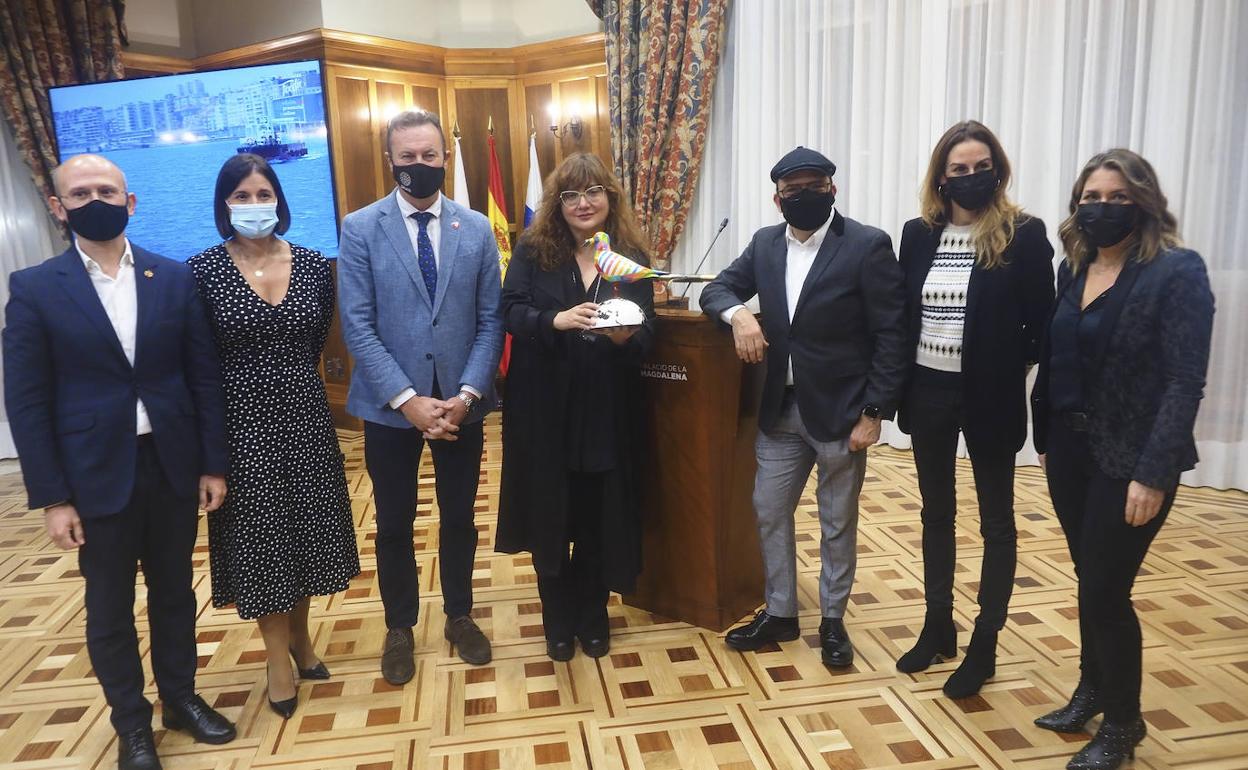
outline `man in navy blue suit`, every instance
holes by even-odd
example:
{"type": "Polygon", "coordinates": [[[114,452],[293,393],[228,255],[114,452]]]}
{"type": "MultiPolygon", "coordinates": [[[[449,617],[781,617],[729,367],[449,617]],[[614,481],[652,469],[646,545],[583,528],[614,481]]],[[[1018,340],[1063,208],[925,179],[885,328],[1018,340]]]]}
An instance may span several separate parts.
{"type": "Polygon", "coordinates": [[[202,742],[220,744],[235,738],[235,727],[194,692],[197,658],[191,557],[197,530],[197,509],[215,510],[224,500],[227,456],[220,374],[207,320],[189,268],[131,245],[124,232],[136,202],[120,169],[102,156],[82,155],[68,159],[54,174],[53,212],[74,232],[74,244],[65,253],[12,275],[3,344],[5,399],[31,508],[43,508],[48,536],[62,549],[77,549],[85,593],[88,653],[112,711],[111,720],[119,736],[119,765],[122,770],[160,768],[151,728],[152,706],[143,695],[144,681],[134,617],[136,566],[141,563],[146,584],[152,667],[161,701],[163,726],[186,731],[202,742]]]}

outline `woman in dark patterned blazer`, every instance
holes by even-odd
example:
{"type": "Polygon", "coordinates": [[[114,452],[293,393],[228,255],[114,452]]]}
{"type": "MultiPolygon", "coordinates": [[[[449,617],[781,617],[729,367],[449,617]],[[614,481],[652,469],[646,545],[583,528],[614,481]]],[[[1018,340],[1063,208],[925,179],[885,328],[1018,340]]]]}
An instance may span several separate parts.
{"type": "Polygon", "coordinates": [[[1037,726],[1060,732],[1081,732],[1090,718],[1103,711],[1104,719],[1094,738],[1068,764],[1068,770],[1117,768],[1129,759],[1146,732],[1140,709],[1142,641],[1140,627],[1130,599],[1133,580],[1174,499],[1180,474],[1197,463],[1193,428],[1205,381],[1214,305],[1204,262],[1198,253],[1181,247],[1174,218],[1151,165],[1133,151],[1116,149],[1096,155],[1087,163],[1074,185],[1069,217],[1058,229],[1067,255],[1058,272],[1058,295],[1042,354],[1033,401],[1035,447],[1045,465],[1052,502],[1066,536],[1079,584],[1081,679],[1068,705],[1036,720],[1037,726]]]}

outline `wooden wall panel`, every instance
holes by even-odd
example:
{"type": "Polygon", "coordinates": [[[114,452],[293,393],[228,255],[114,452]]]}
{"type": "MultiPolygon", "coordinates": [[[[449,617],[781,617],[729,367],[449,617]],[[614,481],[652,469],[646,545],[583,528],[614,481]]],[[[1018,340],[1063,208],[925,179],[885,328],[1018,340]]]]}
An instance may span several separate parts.
{"type": "Polygon", "coordinates": [[[374,161],[377,168],[375,198],[379,197],[392,188],[392,176],[389,169],[389,164],[385,154],[388,149],[385,143],[386,125],[390,117],[408,107],[410,101],[407,84],[378,80],[376,84],[376,95],[379,114],[375,130],[379,148],[374,161]]]}
{"type": "Polygon", "coordinates": [[[370,83],[363,79],[333,75],[329,78],[330,88],[331,135],[334,148],[340,213],[344,216],[374,201],[377,197],[377,165],[373,127],[373,111],[370,101],[370,83]]]}
{"type": "Polygon", "coordinates": [[[452,126],[447,125],[446,115],[440,97],[441,93],[438,88],[413,85],[411,89],[411,96],[410,107],[417,108],[437,113],[444,125],[444,129],[449,136],[452,126]]]}
{"type": "Polygon", "coordinates": [[[488,128],[492,117],[496,148],[505,191],[509,198],[505,202],[509,221],[514,221],[517,208],[514,198],[515,178],[511,137],[512,127],[508,87],[474,87],[457,84],[453,89],[454,111],[461,133],[461,145],[472,208],[487,214],[488,170],[488,128]]]}

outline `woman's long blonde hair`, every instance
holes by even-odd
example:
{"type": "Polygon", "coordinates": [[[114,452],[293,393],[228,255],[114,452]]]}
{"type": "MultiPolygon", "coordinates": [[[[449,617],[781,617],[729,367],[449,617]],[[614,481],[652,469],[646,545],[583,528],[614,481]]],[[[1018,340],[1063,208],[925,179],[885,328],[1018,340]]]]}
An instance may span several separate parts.
{"type": "Polygon", "coordinates": [[[998,183],[992,198],[972,227],[972,241],[975,247],[977,264],[984,269],[992,269],[1005,263],[1004,254],[1013,239],[1018,221],[1025,215],[1021,207],[1010,201],[1006,193],[1011,177],[1010,164],[1001,144],[991,130],[976,120],[966,120],[951,126],[941,137],[933,150],[921,191],[921,216],[925,223],[932,228],[941,227],[949,223],[951,203],[944,195],[940,178],[944,176],[949,154],[956,145],[966,141],[980,141],[989,148],[998,183]]]}
{"type": "Polygon", "coordinates": [[[595,185],[604,186],[609,202],[609,212],[601,228],[611,237],[612,250],[626,255],[643,264],[649,264],[649,245],[624,194],[620,183],[598,156],[580,151],[568,157],[545,179],[542,200],[530,226],[519,240],[534,251],[534,258],[542,270],[553,270],[571,261],[580,244],[572,233],[563,214],[560,192],[567,190],[581,191],[595,185]]]}
{"type": "Polygon", "coordinates": [[[1161,189],[1155,170],[1148,161],[1138,154],[1125,148],[1116,148],[1095,155],[1086,163],[1074,184],[1069,205],[1069,217],[1059,226],[1058,233],[1065,249],[1067,262],[1074,274],[1096,253],[1096,247],[1086,240],[1076,221],[1076,213],[1088,178],[1098,169],[1105,168],[1119,172],[1125,180],[1130,198],[1137,208],[1137,216],[1133,233],[1128,236],[1127,257],[1142,263],[1151,261],[1162,249],[1181,246],[1176,217],[1168,210],[1168,201],[1161,189]]]}

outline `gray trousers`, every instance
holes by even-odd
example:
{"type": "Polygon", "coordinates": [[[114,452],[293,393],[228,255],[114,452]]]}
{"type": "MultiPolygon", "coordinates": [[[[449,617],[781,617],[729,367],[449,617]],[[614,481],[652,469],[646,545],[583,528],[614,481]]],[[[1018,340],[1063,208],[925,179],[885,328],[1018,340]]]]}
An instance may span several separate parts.
{"type": "Polygon", "coordinates": [[[866,451],[850,452],[848,436],[838,441],[818,442],[809,435],[801,419],[795,398],[786,397],[779,421],[770,432],[759,431],[756,441],[757,472],[753,496],[764,566],[766,610],[771,616],[796,617],[798,613],[796,571],[795,510],[813,466],[818,465],[816,493],[821,531],[820,609],[823,617],[843,618],[855,575],[858,503],[866,468],[866,451]]]}

